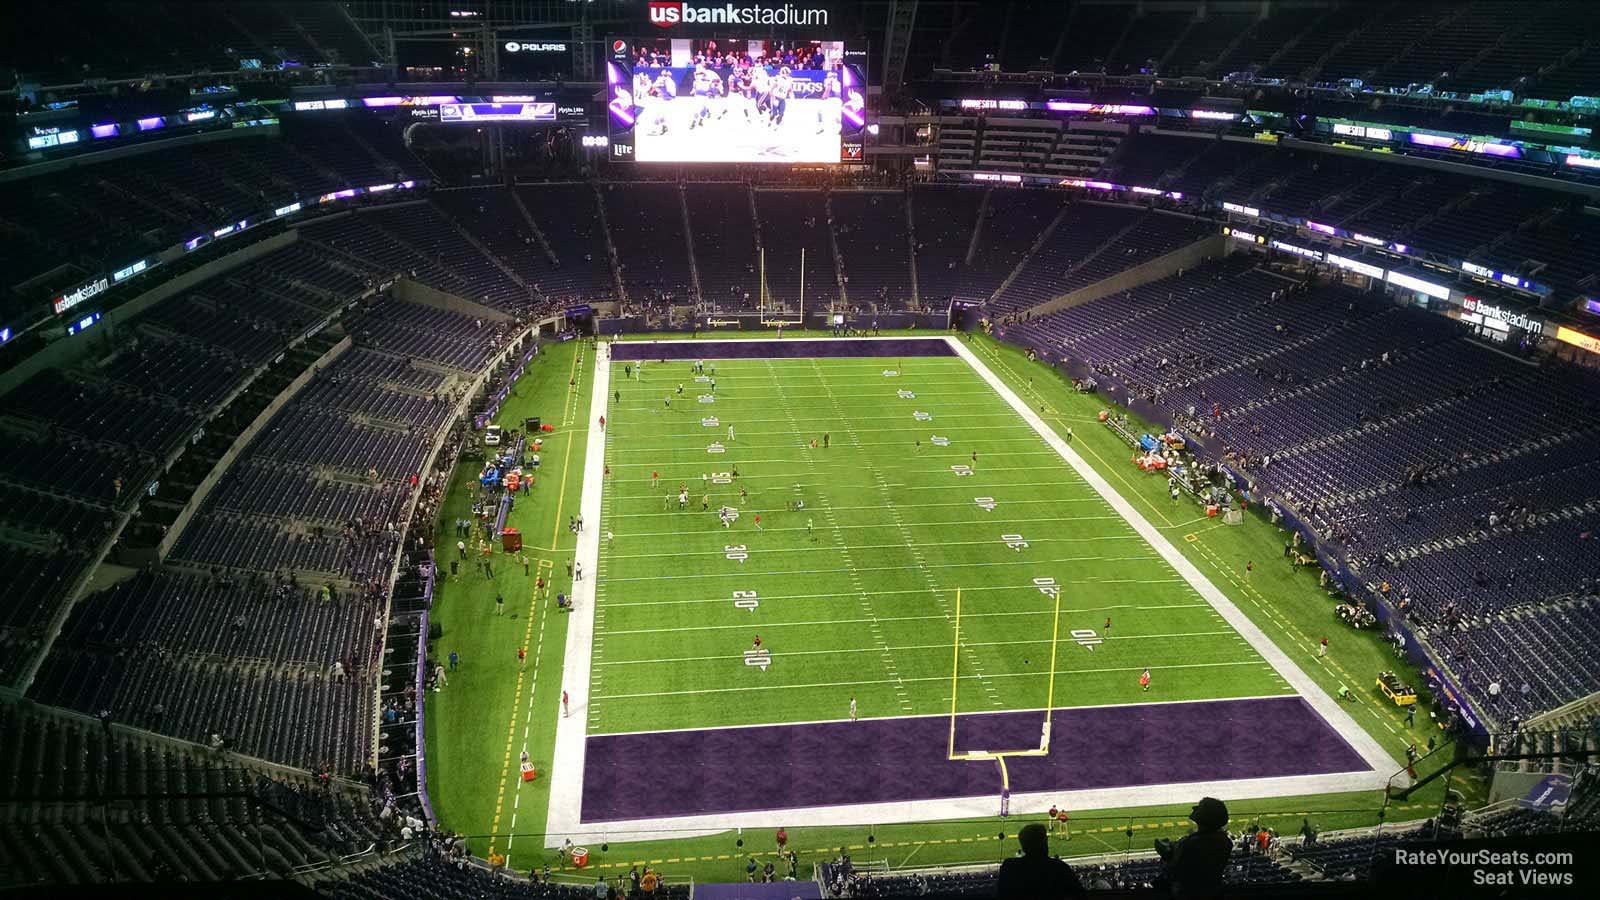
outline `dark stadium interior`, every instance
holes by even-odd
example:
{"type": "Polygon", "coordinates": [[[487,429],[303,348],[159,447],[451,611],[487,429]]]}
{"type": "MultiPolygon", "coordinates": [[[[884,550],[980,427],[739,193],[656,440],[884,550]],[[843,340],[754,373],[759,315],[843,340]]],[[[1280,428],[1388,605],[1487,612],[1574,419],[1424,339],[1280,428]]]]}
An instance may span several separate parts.
{"type": "MultiPolygon", "coordinates": [[[[1370,610],[1452,728],[1462,772],[1562,775],[1574,786],[1561,808],[1511,802],[1317,838],[1286,833],[1270,855],[1236,843],[1224,865],[1230,896],[1332,896],[1386,885],[1393,848],[1442,840],[1595,836],[1600,818],[1600,203],[1600,4],[1582,2],[963,0],[792,3],[833,13],[819,36],[867,46],[863,158],[819,165],[625,161],[607,37],[652,34],[644,0],[477,2],[16,2],[0,44],[0,568],[0,888],[287,879],[333,898],[597,897],[592,879],[531,879],[472,856],[418,795],[418,686],[437,661],[417,649],[440,485],[538,341],[762,326],[778,315],[809,327],[986,332],[1149,421],[1183,432],[1197,457],[1293,528],[1333,590],[1370,610]],[[526,120],[452,124],[440,107],[484,117],[520,105],[526,120]],[[511,38],[557,45],[560,51],[505,51],[511,38]]],[[[1016,821],[990,865],[896,870],[809,859],[800,876],[825,897],[997,896],[997,863],[1015,849],[1016,821]]],[[[1091,893],[1147,897],[1170,876],[1147,837],[1074,864],[1091,893]]],[[[696,884],[669,880],[651,896],[689,897],[696,884]]]]}

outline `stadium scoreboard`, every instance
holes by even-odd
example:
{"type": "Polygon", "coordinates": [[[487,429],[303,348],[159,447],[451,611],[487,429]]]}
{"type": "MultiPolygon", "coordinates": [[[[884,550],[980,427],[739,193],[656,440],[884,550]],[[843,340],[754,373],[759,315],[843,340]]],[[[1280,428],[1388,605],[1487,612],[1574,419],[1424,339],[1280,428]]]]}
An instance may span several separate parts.
{"type": "Polygon", "coordinates": [[[866,46],[830,40],[700,37],[611,38],[606,56],[609,158],[617,162],[826,164],[863,163],[862,141],[865,128],[866,46]]]}

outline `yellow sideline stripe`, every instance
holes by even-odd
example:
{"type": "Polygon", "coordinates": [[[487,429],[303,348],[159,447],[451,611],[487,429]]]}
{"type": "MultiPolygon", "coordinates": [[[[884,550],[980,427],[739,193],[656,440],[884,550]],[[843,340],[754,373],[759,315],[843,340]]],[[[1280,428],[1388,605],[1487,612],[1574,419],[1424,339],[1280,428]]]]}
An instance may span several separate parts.
{"type": "MultiPolygon", "coordinates": [[[[506,784],[515,738],[518,711],[522,708],[521,694],[524,681],[525,669],[519,666],[515,686],[511,717],[508,728],[508,737],[497,794],[496,809],[491,829],[491,834],[498,835],[500,822],[502,815],[506,784]]],[[[536,615],[538,600],[536,592],[530,592],[529,613],[523,642],[520,646],[525,648],[531,640],[533,625],[536,615]]],[[[490,854],[494,854],[496,849],[495,842],[491,839],[490,854]]]]}
{"type": "MultiPolygon", "coordinates": [[[[552,540],[549,550],[554,551],[558,549],[560,520],[564,507],[564,498],[569,472],[570,453],[577,434],[583,429],[576,429],[567,435],[567,441],[561,475],[561,487],[558,496],[558,505],[552,532],[552,540]]],[[[569,382],[574,382],[568,394],[573,397],[582,387],[574,383],[578,360],[581,355],[581,347],[574,352],[572,367],[569,373],[569,382]]],[[[570,419],[570,414],[564,412],[564,418],[570,419]]],[[[569,423],[564,420],[563,427],[569,423]]]]}

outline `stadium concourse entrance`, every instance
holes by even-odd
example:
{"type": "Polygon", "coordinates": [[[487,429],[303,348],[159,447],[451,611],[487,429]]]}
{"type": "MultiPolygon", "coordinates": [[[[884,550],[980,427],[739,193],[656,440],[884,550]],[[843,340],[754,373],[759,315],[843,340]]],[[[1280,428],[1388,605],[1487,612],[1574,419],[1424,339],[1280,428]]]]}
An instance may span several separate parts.
{"type": "MultiPolygon", "coordinates": [[[[950,318],[947,312],[927,313],[895,312],[871,313],[839,313],[824,310],[798,314],[778,314],[749,312],[693,316],[692,325],[695,332],[738,331],[763,331],[774,332],[781,329],[803,329],[819,331],[847,330],[851,332],[867,334],[873,331],[918,329],[943,330],[949,326],[950,318]]],[[[599,334],[607,336],[621,336],[647,333],[660,330],[644,317],[605,318],[598,322],[599,334]]]]}

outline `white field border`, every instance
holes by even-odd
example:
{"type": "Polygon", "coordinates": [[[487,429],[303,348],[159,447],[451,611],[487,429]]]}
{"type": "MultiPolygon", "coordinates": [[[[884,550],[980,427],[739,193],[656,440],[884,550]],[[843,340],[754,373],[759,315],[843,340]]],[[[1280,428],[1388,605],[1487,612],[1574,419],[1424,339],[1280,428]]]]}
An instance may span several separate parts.
{"type": "MultiPolygon", "coordinates": [[[[1398,763],[1154,526],[1042,420],[1030,407],[954,336],[896,336],[898,340],[944,341],[1087,483],[1358,753],[1369,769],[1357,772],[1014,794],[1011,799],[1012,814],[1040,813],[1056,804],[1077,809],[1182,804],[1206,795],[1232,800],[1383,789],[1398,763]]],[[[553,849],[569,838],[580,845],[611,841],[662,840],[712,834],[738,828],[768,828],[801,822],[809,826],[884,824],[993,816],[998,812],[996,796],[809,807],[587,823],[581,821],[588,700],[595,612],[594,578],[574,586],[575,611],[569,619],[562,686],[573,695],[573,716],[559,719],[550,773],[551,789],[544,844],[553,849]]],[[[604,433],[590,428],[580,509],[586,522],[598,523],[578,536],[577,558],[588,572],[597,574],[605,445],[604,433]]],[[[610,343],[596,356],[591,418],[604,414],[609,397],[610,343]]],[[[705,344],[706,340],[674,339],[639,344],[705,344]]],[[[875,338],[809,338],[805,341],[861,341],[875,338]]]]}

